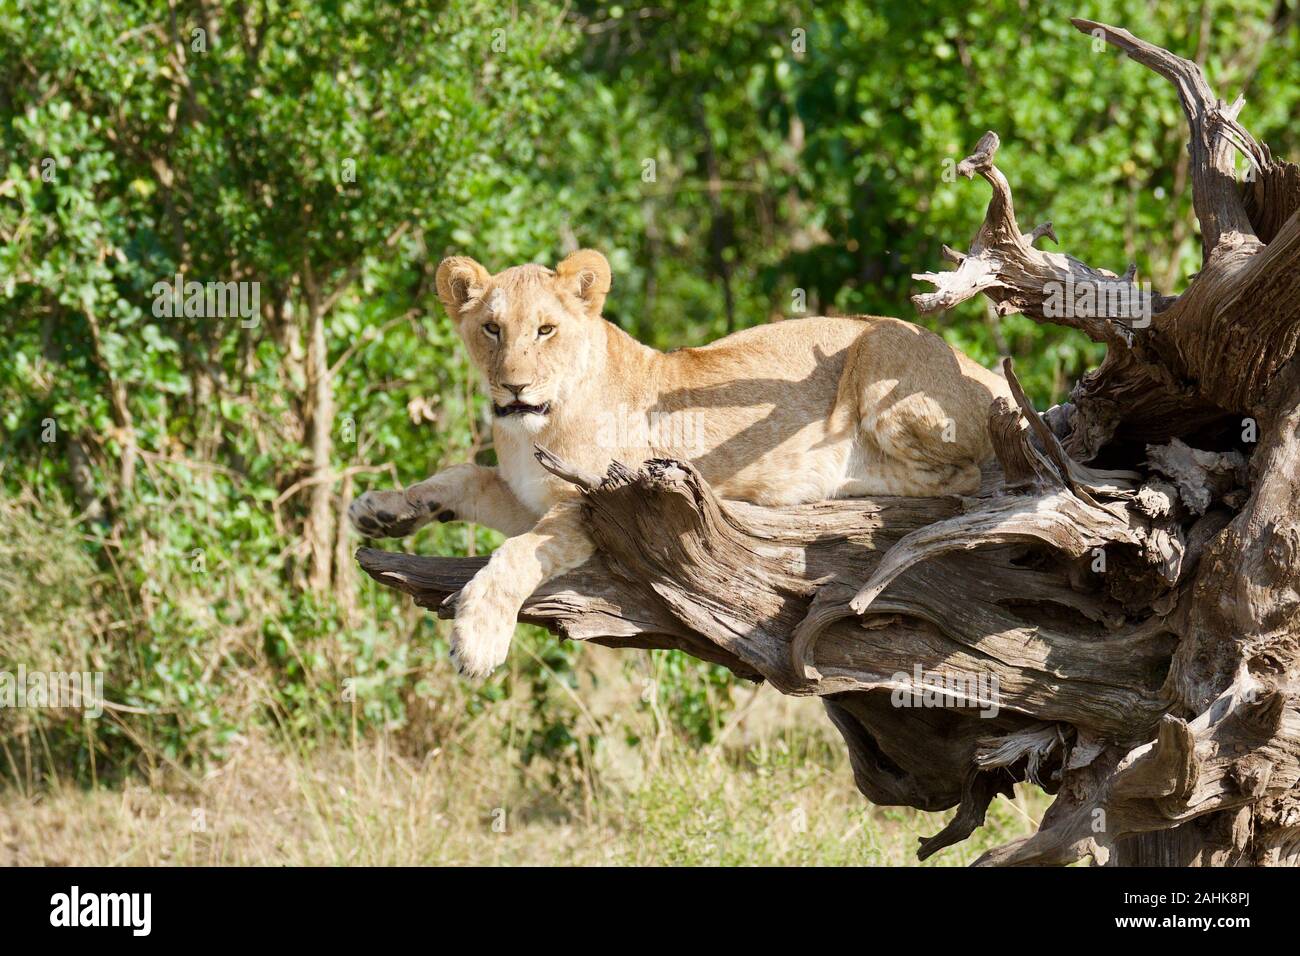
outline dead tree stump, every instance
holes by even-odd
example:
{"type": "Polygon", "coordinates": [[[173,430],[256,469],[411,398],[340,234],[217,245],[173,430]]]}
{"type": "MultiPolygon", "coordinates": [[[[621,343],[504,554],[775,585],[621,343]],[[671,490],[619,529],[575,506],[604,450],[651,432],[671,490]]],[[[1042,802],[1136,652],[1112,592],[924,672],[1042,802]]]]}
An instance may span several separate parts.
{"type": "MultiPolygon", "coordinates": [[[[1214,96],[1199,67],[1112,26],[1072,21],[1174,83],[1190,127],[1191,184],[1203,242],[1203,268],[1176,297],[1143,288],[1131,267],[1121,276],[1033,246],[1052,226],[1020,232],[1007,180],[993,163],[1000,141],[989,132],[957,169],[993,187],[985,220],[966,254],[944,248],[956,270],[918,275],[938,290],[913,297],[919,312],[934,313],[982,292],[999,310],[1077,328],[1109,348],[1104,362],[1077,384],[1068,403],[1037,414],[1004,362],[1018,408],[1000,398],[988,415],[997,458],[974,497],[853,499],[775,509],[719,500],[689,463],[654,459],[635,471],[615,462],[604,476],[577,475],[539,449],[542,463],[580,488],[598,553],[589,563],[533,594],[520,618],[569,637],[617,647],[676,648],[793,695],[819,695],[849,749],[856,784],[872,802],[931,810],[961,806],[951,823],[920,846],[922,858],[973,833],[994,796],[1025,780],[1057,796],[1036,834],[983,855],[984,864],[1062,864],[1090,855],[1097,863],[1293,865],[1300,860],[1300,718],[1296,695],[1300,653],[1300,376],[1300,167],[1274,158],[1237,120],[1243,100],[1226,105],[1214,96]],[[1238,150],[1251,164],[1244,185],[1233,171],[1238,150]]],[[[370,575],[440,612],[485,559],[417,557],[362,548],[357,559],[370,575]]]]}

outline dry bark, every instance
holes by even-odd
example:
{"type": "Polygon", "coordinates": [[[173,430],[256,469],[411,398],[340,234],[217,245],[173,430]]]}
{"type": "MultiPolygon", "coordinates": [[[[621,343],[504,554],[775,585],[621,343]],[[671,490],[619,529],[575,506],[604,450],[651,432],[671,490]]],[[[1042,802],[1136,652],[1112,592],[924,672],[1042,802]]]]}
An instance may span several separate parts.
{"type": "Polygon", "coordinates": [[[325,322],[326,312],[309,262],[304,262],[303,279],[306,301],[308,334],[306,407],[311,449],[311,474],[310,505],[303,532],[311,555],[309,583],[312,590],[322,593],[329,590],[331,583],[335,512],[333,498],[333,472],[332,461],[335,406],[333,380],[329,372],[325,322]]]}
{"type": "MultiPolygon", "coordinates": [[[[1241,100],[1226,106],[1214,96],[1199,67],[1112,26],[1073,20],[1175,84],[1190,127],[1190,181],[1203,239],[1203,267],[1176,297],[1139,288],[1123,309],[1096,298],[1094,307],[1060,315],[1052,304],[1063,286],[1104,288],[1133,280],[1033,246],[1052,226],[1020,232],[1008,182],[994,164],[999,138],[989,132],[958,170],[984,178],[994,190],[983,225],[966,253],[945,249],[956,270],[919,276],[938,288],[913,300],[926,313],[983,293],[1000,311],[1074,327],[1109,347],[1105,361],[1076,385],[1069,404],[1037,414],[1004,364],[1017,404],[1000,399],[988,413],[996,456],[977,495],[966,498],[843,500],[772,509],[719,500],[688,462],[652,461],[635,471],[615,463],[604,476],[578,475],[540,451],[542,463],[580,487],[598,556],[532,596],[520,617],[570,637],[619,647],[674,647],[795,695],[819,695],[848,748],[856,784],[871,801],[934,810],[961,806],[946,828],[920,845],[922,858],[971,834],[996,795],[1022,780],[1057,795],[1037,834],[982,856],[984,864],[1060,864],[1090,856],[1098,863],[1291,865],[1300,857],[1300,719],[1295,693],[1300,634],[1300,363],[1294,362],[1300,317],[1300,169],[1277,159],[1238,122],[1241,100]],[[1252,175],[1243,189],[1232,170],[1234,149],[1251,159],[1252,175]],[[935,676],[954,679],[941,695],[931,685],[935,676]]],[[[484,560],[419,557],[362,549],[357,557],[369,574],[439,612],[484,560]]]]}

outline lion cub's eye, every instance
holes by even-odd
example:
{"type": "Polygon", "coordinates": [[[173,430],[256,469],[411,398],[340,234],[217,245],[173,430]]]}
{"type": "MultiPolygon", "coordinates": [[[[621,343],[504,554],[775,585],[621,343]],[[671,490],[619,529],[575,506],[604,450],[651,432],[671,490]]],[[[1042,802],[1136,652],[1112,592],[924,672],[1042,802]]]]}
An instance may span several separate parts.
{"type": "Polygon", "coordinates": [[[487,323],[482,326],[483,330],[489,337],[496,338],[499,336],[501,330],[499,325],[495,323],[487,323]]]}
{"type": "Polygon", "coordinates": [[[551,335],[555,330],[555,326],[547,324],[549,325],[543,325],[538,328],[538,337],[545,337],[551,335]]]}

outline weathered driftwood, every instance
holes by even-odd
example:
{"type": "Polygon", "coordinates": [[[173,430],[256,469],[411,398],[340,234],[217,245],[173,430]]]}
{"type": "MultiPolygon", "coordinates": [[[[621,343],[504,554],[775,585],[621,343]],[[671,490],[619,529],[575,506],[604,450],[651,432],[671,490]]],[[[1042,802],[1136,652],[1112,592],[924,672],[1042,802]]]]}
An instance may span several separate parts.
{"type": "MultiPolygon", "coordinates": [[[[1300,365],[1294,361],[1300,316],[1300,169],[1274,158],[1237,120],[1242,104],[1216,100],[1198,66],[1112,27],[1076,19],[1079,30],[1099,36],[1174,83],[1190,125],[1191,184],[1204,244],[1202,269],[1178,297],[1139,289],[1120,309],[1104,298],[1063,315],[1050,304],[1063,288],[1132,282],[1132,266],[1123,277],[1032,246],[1052,225],[1020,233],[1007,180],[994,164],[999,139],[988,133],[958,170],[984,178],[994,189],[985,220],[967,253],[945,250],[956,271],[918,275],[938,288],[914,298],[923,313],[984,293],[1001,310],[1078,328],[1109,347],[1104,363],[1078,383],[1067,405],[1036,414],[1005,363],[1016,404],[995,402],[988,419],[997,457],[979,493],[968,498],[844,500],[783,509],[720,501],[687,462],[653,461],[634,471],[615,463],[605,476],[576,475],[541,451],[542,462],[580,488],[599,556],[532,596],[521,617],[562,634],[611,646],[678,648],[791,694],[820,696],[847,745],[858,789],[876,803],[959,810],[947,827],[921,845],[922,858],[971,834],[994,797],[1022,779],[1058,795],[1035,835],[985,854],[984,864],[1065,863],[1090,855],[1098,862],[1291,864],[1300,860],[1300,721],[1295,694],[1300,634],[1300,365]],[[1233,173],[1233,151],[1245,153],[1253,171],[1244,190],[1233,173]]],[[[357,556],[370,575],[439,611],[483,563],[482,559],[426,558],[362,549],[357,556]]]]}

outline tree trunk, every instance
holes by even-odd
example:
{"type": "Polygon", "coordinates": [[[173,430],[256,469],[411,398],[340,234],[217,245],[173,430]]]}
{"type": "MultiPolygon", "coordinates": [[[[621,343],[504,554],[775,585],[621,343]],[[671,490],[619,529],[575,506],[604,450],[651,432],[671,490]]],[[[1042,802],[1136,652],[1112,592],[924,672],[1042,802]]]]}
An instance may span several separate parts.
{"type": "Polygon", "coordinates": [[[345,470],[342,475],[336,515],[336,536],[334,544],[334,591],[343,621],[349,627],[355,627],[358,614],[356,599],[356,569],[348,559],[351,544],[350,529],[346,518],[347,510],[353,498],[353,474],[345,470]]]}
{"type": "MultiPolygon", "coordinates": [[[[999,137],[989,132],[957,169],[994,190],[983,224],[966,254],[944,248],[956,270],[919,275],[938,290],[913,297],[920,312],[936,312],[983,292],[999,311],[1075,327],[1109,347],[1105,361],[1076,385],[1069,403],[1037,414],[1004,362],[1015,403],[999,398],[988,415],[996,457],[974,497],[853,499],[777,509],[719,500],[688,462],[650,461],[635,471],[615,463],[604,476],[578,474],[539,449],[542,463],[581,489],[597,557],[533,595],[520,617],[570,637],[618,647],[675,647],[792,694],[820,696],[847,746],[858,789],[875,803],[959,811],[941,832],[921,842],[921,858],[971,835],[994,797],[1022,780],[1057,796],[1036,834],[984,854],[981,864],[1064,864],[1083,858],[1119,865],[1292,865],[1300,854],[1300,714],[1296,699],[1300,625],[1300,363],[1293,361],[1300,325],[1300,168],[1273,158],[1236,120],[1242,104],[1217,101],[1197,66],[1111,26],[1075,19],[1079,31],[1100,37],[1175,84],[1191,129],[1188,173],[1203,240],[1203,266],[1179,296],[1161,294],[1071,257],[1034,249],[1035,240],[1054,236],[1050,222],[1022,234],[1007,181],[994,164],[999,137]],[[1233,172],[1233,149],[1246,153],[1253,170],[1243,190],[1233,172]]],[[[357,558],[369,574],[445,615],[483,559],[425,558],[361,549],[357,558]]]]}
{"type": "Polygon", "coordinates": [[[105,377],[107,383],[111,409],[117,430],[117,437],[121,446],[119,465],[118,488],[124,497],[130,496],[133,490],[138,448],[137,438],[124,384],[114,373],[105,356],[100,325],[94,310],[86,304],[84,313],[91,335],[93,359],[105,377]]]}
{"type": "Polygon", "coordinates": [[[310,264],[306,263],[303,274],[308,315],[307,386],[309,402],[308,424],[311,461],[309,510],[304,532],[311,558],[309,588],[318,593],[324,593],[330,589],[334,535],[332,433],[335,412],[332,375],[330,375],[325,327],[325,312],[310,264]]]}
{"type": "MultiPolygon", "coordinates": [[[[74,433],[67,433],[64,439],[67,455],[67,472],[81,518],[92,523],[103,524],[108,520],[107,510],[95,487],[94,474],[89,451],[81,436],[74,433]]],[[[60,313],[51,307],[46,313],[42,322],[42,353],[47,362],[57,365],[63,364],[62,353],[55,340],[55,322],[60,313]]]]}

